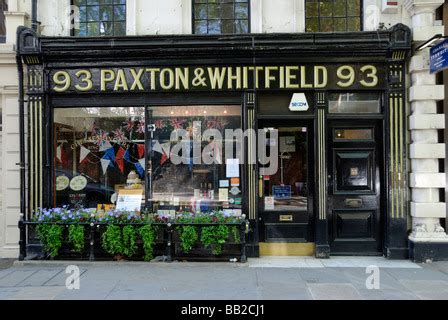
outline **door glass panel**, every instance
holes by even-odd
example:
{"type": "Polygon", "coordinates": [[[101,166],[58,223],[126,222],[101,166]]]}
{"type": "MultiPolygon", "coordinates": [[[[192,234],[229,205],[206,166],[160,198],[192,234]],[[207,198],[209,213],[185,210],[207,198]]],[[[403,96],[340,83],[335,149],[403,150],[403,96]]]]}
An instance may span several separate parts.
{"type": "Polygon", "coordinates": [[[345,141],[354,140],[352,141],[361,140],[373,140],[373,128],[358,128],[354,129],[334,129],[334,140],[337,141],[345,141]]]}
{"type": "Polygon", "coordinates": [[[380,95],[377,93],[330,93],[329,96],[329,113],[381,113],[380,104],[380,95]]]}
{"type": "Polygon", "coordinates": [[[173,215],[179,212],[187,212],[194,213],[221,210],[233,215],[240,215],[243,201],[241,174],[241,164],[226,160],[235,158],[237,146],[236,137],[226,140],[226,134],[231,131],[241,129],[241,107],[237,105],[198,105],[194,106],[157,106],[148,108],[149,116],[149,122],[153,127],[153,137],[150,142],[152,146],[151,159],[152,178],[150,182],[151,195],[149,200],[154,211],[161,215],[173,215]],[[233,149],[234,155],[226,154],[229,146],[233,149]]]}
{"type": "Polygon", "coordinates": [[[278,169],[275,175],[260,177],[261,190],[263,201],[263,207],[265,211],[307,211],[308,182],[308,127],[280,127],[278,128],[265,128],[265,130],[274,129],[278,129],[278,139],[268,139],[268,144],[277,144],[279,157],[278,162],[278,169]]]}

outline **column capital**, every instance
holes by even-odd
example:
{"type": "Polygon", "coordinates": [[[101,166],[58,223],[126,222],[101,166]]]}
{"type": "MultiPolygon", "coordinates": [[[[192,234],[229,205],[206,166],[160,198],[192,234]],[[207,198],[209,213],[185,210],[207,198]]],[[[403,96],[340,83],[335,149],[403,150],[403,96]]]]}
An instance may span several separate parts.
{"type": "Polygon", "coordinates": [[[444,4],[444,0],[405,0],[404,2],[404,6],[412,17],[416,14],[423,13],[432,13],[439,7],[444,4]]]}

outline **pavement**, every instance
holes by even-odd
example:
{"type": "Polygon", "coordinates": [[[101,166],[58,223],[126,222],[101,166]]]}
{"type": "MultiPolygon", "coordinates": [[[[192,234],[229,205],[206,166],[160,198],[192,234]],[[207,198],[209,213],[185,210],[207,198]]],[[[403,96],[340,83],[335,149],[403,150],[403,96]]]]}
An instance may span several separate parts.
{"type": "Polygon", "coordinates": [[[448,262],[436,262],[425,264],[416,264],[409,261],[394,261],[379,257],[333,257],[327,260],[317,259],[310,257],[264,257],[251,259],[245,264],[228,262],[202,263],[180,262],[167,263],[161,262],[148,263],[140,262],[100,262],[24,261],[0,260],[0,300],[178,300],[434,300],[448,300],[448,262]],[[78,290],[74,279],[78,269],[80,275],[78,290]],[[73,267],[66,272],[71,265],[76,266],[73,274],[73,267]],[[374,280],[378,280],[376,287],[374,280]]]}

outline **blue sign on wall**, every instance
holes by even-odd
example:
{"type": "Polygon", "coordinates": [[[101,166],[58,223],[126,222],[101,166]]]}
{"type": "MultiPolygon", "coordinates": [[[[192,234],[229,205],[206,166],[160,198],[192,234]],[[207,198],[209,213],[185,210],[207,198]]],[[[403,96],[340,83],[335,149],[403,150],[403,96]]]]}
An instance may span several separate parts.
{"type": "Polygon", "coordinates": [[[445,69],[448,67],[448,39],[445,39],[440,43],[430,48],[430,73],[434,73],[445,69]]]}
{"type": "Polygon", "coordinates": [[[290,199],[291,197],[291,185],[275,185],[271,188],[273,189],[273,193],[274,199],[290,199]]]}

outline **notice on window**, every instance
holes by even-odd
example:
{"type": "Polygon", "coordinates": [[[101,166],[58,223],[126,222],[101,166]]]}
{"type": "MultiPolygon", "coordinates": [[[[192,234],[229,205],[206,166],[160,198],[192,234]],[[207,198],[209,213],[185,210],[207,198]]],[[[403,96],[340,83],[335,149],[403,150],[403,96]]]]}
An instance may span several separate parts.
{"type": "Polygon", "coordinates": [[[227,178],[239,178],[239,159],[226,159],[226,174],[227,178]]]}
{"type": "Polygon", "coordinates": [[[223,201],[228,201],[228,189],[226,188],[220,188],[219,191],[219,201],[225,202],[223,201]]]}
{"type": "Polygon", "coordinates": [[[131,211],[135,211],[140,212],[142,203],[143,190],[141,189],[137,189],[133,190],[120,190],[119,193],[117,201],[116,209],[118,210],[131,211]]]}
{"type": "Polygon", "coordinates": [[[274,210],[275,208],[274,201],[274,197],[265,197],[264,201],[265,205],[265,210],[274,210]]]}

